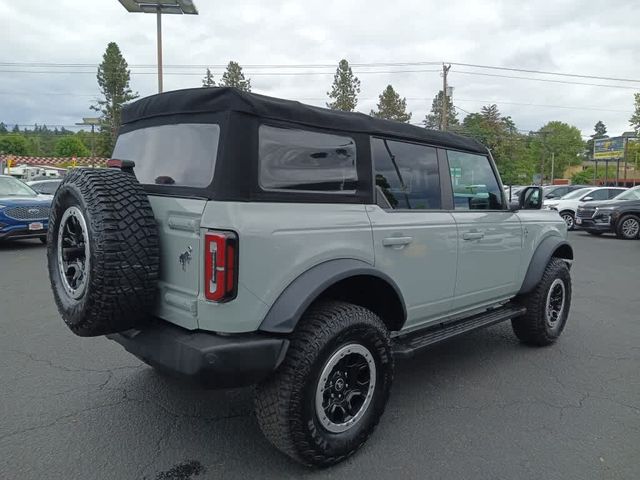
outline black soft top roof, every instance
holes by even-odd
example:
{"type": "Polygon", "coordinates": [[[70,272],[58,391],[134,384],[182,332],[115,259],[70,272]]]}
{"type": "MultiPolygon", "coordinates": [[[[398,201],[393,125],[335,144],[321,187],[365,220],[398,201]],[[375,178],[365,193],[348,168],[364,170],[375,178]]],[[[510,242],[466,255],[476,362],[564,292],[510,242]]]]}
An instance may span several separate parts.
{"type": "Polygon", "coordinates": [[[240,91],[234,88],[215,88],[195,88],[172,91],[147,97],[125,106],[122,113],[122,124],[126,125],[140,120],[172,115],[182,115],[224,112],[241,112],[263,118],[288,122],[314,127],[375,135],[396,137],[463,150],[481,153],[486,153],[487,149],[480,143],[470,138],[446,132],[434,131],[404,123],[379,119],[361,113],[337,111],[305,104],[299,102],[240,91]]]}

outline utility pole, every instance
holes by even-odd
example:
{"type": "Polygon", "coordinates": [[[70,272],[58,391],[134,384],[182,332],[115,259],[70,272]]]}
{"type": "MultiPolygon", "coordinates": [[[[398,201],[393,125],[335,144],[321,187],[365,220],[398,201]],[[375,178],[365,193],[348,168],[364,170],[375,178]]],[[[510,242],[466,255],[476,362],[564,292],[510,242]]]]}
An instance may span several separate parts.
{"type": "Polygon", "coordinates": [[[555,156],[555,152],[552,152],[551,169],[551,179],[550,184],[553,185],[554,179],[554,172],[555,156]]]}
{"type": "Polygon", "coordinates": [[[158,92],[161,93],[163,92],[163,75],[162,52],[162,21],[161,17],[162,13],[161,7],[159,4],[156,8],[157,24],[157,59],[158,81],[158,92]]]}
{"type": "Polygon", "coordinates": [[[447,130],[448,122],[447,113],[448,101],[448,97],[447,93],[448,91],[447,78],[451,65],[445,65],[444,62],[442,66],[443,70],[442,77],[443,75],[443,90],[441,110],[441,123],[440,130],[445,131],[447,130]]]}

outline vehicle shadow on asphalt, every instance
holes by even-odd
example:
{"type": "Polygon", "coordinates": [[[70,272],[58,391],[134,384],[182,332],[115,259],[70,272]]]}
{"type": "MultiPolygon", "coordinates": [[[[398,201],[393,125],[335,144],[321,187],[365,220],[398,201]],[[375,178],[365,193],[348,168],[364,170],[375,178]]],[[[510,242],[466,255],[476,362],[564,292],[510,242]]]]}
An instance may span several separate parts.
{"type": "MultiPolygon", "coordinates": [[[[143,478],[168,478],[167,474],[186,465],[199,464],[206,472],[202,478],[221,478],[241,472],[249,478],[278,476],[286,471],[293,478],[319,474],[297,464],[275,450],[262,436],[253,413],[253,388],[226,390],[204,390],[165,375],[150,368],[140,368],[121,380],[119,387],[131,404],[124,421],[132,414],[131,408],[136,408],[163,433],[158,442],[157,456],[143,478]]],[[[388,442],[400,443],[397,432],[420,423],[427,425],[431,414],[435,416],[439,408],[464,407],[464,399],[457,398],[460,393],[460,384],[486,383],[487,369],[512,360],[517,351],[531,350],[520,345],[511,334],[509,325],[501,325],[454,339],[421,352],[411,358],[397,362],[396,375],[391,398],[378,430],[360,452],[342,464],[330,469],[332,475],[348,474],[350,470],[368,465],[370,456],[383,455],[388,442]]],[[[132,443],[139,433],[132,431],[132,443]]]]}
{"type": "Polygon", "coordinates": [[[46,245],[42,244],[39,239],[27,239],[23,240],[0,241],[0,251],[22,250],[42,248],[42,249],[46,249],[46,245]]]}

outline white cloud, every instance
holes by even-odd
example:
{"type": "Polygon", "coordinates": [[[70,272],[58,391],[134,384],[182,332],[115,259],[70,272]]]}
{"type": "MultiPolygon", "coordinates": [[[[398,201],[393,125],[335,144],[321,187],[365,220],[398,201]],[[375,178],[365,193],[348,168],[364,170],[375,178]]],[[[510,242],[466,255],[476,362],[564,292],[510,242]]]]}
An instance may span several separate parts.
{"type": "MultiPolygon", "coordinates": [[[[451,61],[640,79],[640,32],[637,28],[637,6],[631,1],[609,0],[606,15],[595,0],[568,0],[517,2],[506,0],[452,0],[440,3],[411,0],[392,2],[355,0],[295,1],[238,0],[231,2],[196,0],[200,16],[164,16],[163,23],[165,65],[187,64],[222,65],[232,59],[244,64],[335,64],[341,57],[353,62],[451,61]]],[[[0,40],[3,62],[99,63],[108,41],[117,42],[130,65],[155,65],[155,16],[127,13],[116,0],[95,0],[84,2],[73,0],[0,0],[0,40]]],[[[464,110],[475,111],[491,100],[523,130],[537,129],[548,120],[561,120],[576,125],[587,135],[597,120],[603,120],[613,135],[627,130],[633,104],[633,90],[521,80],[464,74],[473,68],[453,65],[450,83],[455,86],[454,102],[464,110]],[[589,108],[559,108],[552,105],[589,108]],[[550,105],[543,107],[522,104],[550,105]]],[[[65,73],[39,74],[7,71],[26,69],[22,67],[0,67],[0,122],[28,124],[43,123],[68,125],[92,113],[88,108],[98,91],[94,74],[68,73],[85,69],[59,69],[65,73]]],[[[358,109],[365,112],[375,107],[378,95],[389,82],[407,99],[415,122],[422,120],[442,82],[438,72],[375,74],[359,73],[363,85],[358,109]]],[[[324,106],[332,75],[266,76],[257,73],[279,71],[273,68],[248,72],[255,91],[324,106]]],[[[204,70],[166,68],[165,90],[198,86],[204,70]],[[172,75],[179,72],[195,75],[172,75]]],[[[132,85],[142,95],[156,93],[155,69],[134,69],[132,85]]],[[[527,77],[532,75],[486,70],[486,73],[527,77]]],[[[403,69],[437,69],[438,65],[403,69]]],[[[620,83],[624,85],[640,87],[640,83],[620,83]]],[[[583,83],[608,83],[586,79],[583,83]]],[[[385,68],[357,69],[381,71],[385,68]]],[[[218,78],[221,69],[213,69],[218,78]]]]}

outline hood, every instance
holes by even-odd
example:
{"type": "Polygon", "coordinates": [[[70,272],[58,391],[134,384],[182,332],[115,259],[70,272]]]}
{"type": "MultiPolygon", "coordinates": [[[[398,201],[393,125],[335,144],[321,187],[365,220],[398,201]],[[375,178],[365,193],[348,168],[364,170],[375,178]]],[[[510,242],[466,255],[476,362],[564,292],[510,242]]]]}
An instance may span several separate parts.
{"type": "Polygon", "coordinates": [[[47,205],[51,203],[52,198],[48,196],[39,196],[34,197],[24,196],[0,196],[0,204],[7,206],[10,205],[25,205],[42,204],[47,205]]]}
{"type": "Polygon", "coordinates": [[[612,200],[595,201],[587,202],[581,205],[583,206],[596,207],[600,208],[605,207],[616,207],[626,205],[640,205],[640,200],[624,200],[610,199],[612,200]]]}

